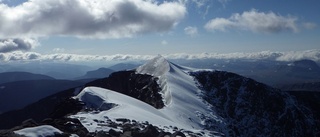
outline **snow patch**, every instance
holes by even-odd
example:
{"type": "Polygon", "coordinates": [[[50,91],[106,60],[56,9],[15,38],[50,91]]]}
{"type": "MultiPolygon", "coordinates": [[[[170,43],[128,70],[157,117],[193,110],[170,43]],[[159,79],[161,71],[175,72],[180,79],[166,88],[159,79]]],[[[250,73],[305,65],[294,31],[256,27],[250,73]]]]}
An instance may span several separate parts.
{"type": "Polygon", "coordinates": [[[101,121],[107,121],[108,119],[115,120],[121,118],[125,118],[139,121],[143,122],[147,121],[155,125],[176,125],[169,117],[163,114],[159,111],[153,107],[141,101],[125,95],[109,90],[96,87],[86,87],[79,95],[74,98],[78,99],[86,103],[87,106],[99,109],[101,109],[101,106],[108,106],[109,108],[102,111],[91,113],[79,113],[75,115],[71,116],[71,118],[78,118],[90,132],[94,132],[98,129],[100,129],[99,125],[97,125],[95,121],[98,119],[101,121]],[[115,105],[108,105],[110,104],[117,104],[115,105]]]}
{"type": "Polygon", "coordinates": [[[35,127],[27,128],[26,128],[15,131],[13,132],[16,134],[27,137],[41,137],[54,136],[58,134],[62,134],[63,132],[58,129],[55,128],[49,125],[44,125],[35,127]]]}

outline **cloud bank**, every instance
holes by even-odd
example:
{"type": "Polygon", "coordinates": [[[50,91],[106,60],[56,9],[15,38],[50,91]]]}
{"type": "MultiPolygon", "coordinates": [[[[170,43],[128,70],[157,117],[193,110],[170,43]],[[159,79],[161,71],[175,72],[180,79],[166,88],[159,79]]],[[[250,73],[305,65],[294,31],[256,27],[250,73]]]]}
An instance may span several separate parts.
{"type": "Polygon", "coordinates": [[[0,39],[0,53],[3,53],[15,51],[27,51],[33,48],[34,48],[39,45],[38,41],[34,39],[22,38],[24,39],[18,38],[16,39],[0,39]]]}
{"type": "Polygon", "coordinates": [[[299,31],[298,27],[297,22],[298,19],[296,17],[288,16],[284,16],[278,15],[272,12],[264,13],[266,12],[260,12],[254,9],[252,10],[243,12],[242,14],[236,13],[231,16],[232,17],[226,18],[215,18],[209,21],[205,24],[204,28],[209,31],[226,31],[231,29],[244,30],[245,30],[257,33],[277,33],[285,31],[297,32],[299,31]]]}
{"type": "MultiPolygon", "coordinates": [[[[318,49],[316,50],[297,51],[283,52],[277,52],[267,51],[248,53],[240,53],[242,52],[234,53],[223,54],[215,53],[189,54],[184,53],[170,54],[162,55],[168,59],[184,59],[188,60],[199,59],[234,59],[257,60],[261,60],[284,61],[294,61],[304,59],[308,59],[320,62],[320,50],[318,49]]],[[[0,61],[4,61],[8,62],[15,61],[54,61],[71,62],[104,61],[142,61],[149,60],[155,57],[155,55],[134,55],[122,54],[99,56],[101,55],[90,55],[68,54],[64,53],[48,54],[41,54],[33,52],[27,52],[15,51],[17,52],[4,53],[0,53],[0,61]]]]}
{"type": "Polygon", "coordinates": [[[186,7],[182,2],[174,1],[159,3],[153,0],[30,0],[13,8],[0,2],[0,38],[11,38],[30,37],[32,38],[46,36],[73,36],[83,38],[115,38],[130,37],[139,34],[154,32],[164,32],[169,30],[177,24],[186,14],[186,7]]]}

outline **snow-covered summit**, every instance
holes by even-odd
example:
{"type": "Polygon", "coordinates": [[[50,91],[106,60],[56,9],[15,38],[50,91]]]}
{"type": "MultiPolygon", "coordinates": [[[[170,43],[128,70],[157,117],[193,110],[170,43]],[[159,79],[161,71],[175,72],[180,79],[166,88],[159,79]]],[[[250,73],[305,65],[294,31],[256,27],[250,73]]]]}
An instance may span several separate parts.
{"type": "Polygon", "coordinates": [[[164,74],[170,70],[170,63],[165,58],[160,55],[159,55],[154,58],[146,63],[140,66],[136,69],[136,72],[140,74],[147,74],[158,77],[164,74]]]}
{"type": "Polygon", "coordinates": [[[163,113],[168,115],[174,119],[174,122],[184,126],[185,129],[202,130],[209,125],[207,121],[211,121],[211,124],[216,124],[219,128],[219,130],[223,130],[224,127],[218,126],[223,123],[223,120],[212,111],[209,104],[204,101],[201,97],[201,90],[197,86],[195,81],[193,77],[189,75],[189,71],[196,70],[182,66],[180,66],[168,61],[162,56],[158,55],[158,56],[141,66],[136,69],[136,72],[142,74],[147,74],[155,76],[159,78],[158,82],[161,87],[161,93],[163,96],[165,107],[159,110],[163,113]]]}
{"type": "MultiPolygon", "coordinates": [[[[91,106],[106,108],[113,106],[109,109],[101,109],[105,111],[98,114],[91,114],[94,115],[101,115],[99,116],[87,116],[87,114],[80,114],[75,117],[103,117],[102,115],[112,118],[128,118],[132,120],[142,121],[147,121],[152,124],[161,127],[167,127],[174,126],[184,130],[196,132],[205,131],[206,124],[205,120],[209,120],[218,125],[223,121],[216,116],[215,115],[210,108],[199,95],[201,91],[198,89],[194,80],[183,67],[171,63],[161,56],[158,56],[136,69],[136,74],[147,74],[157,78],[159,84],[161,89],[161,93],[165,106],[160,109],[151,109],[150,106],[141,101],[134,103],[124,103],[131,99],[127,97],[121,96],[110,91],[108,92],[93,87],[84,89],[77,97],[79,99],[84,101],[91,106]],[[115,105],[106,105],[111,103],[115,105]],[[133,114],[129,112],[136,112],[133,114]],[[99,102],[98,104],[94,102],[99,102]]],[[[212,131],[208,131],[205,135],[211,135],[212,131]]]]}

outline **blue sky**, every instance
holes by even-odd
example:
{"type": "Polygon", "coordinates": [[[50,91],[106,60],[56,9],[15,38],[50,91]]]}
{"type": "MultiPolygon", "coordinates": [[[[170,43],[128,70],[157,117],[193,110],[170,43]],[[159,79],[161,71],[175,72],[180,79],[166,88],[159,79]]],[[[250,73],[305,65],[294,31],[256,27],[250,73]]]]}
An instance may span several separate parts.
{"type": "Polygon", "coordinates": [[[142,55],[170,54],[181,53],[187,54],[218,53],[251,52],[272,51],[276,52],[318,50],[320,46],[320,0],[292,0],[288,1],[270,0],[173,0],[166,1],[158,0],[109,0],[64,0],[34,0],[30,1],[14,0],[1,0],[0,13],[1,20],[0,24],[0,53],[7,54],[14,52],[20,52],[24,53],[31,52],[43,55],[54,54],[101,55],[112,55],[119,54],[142,55]]]}

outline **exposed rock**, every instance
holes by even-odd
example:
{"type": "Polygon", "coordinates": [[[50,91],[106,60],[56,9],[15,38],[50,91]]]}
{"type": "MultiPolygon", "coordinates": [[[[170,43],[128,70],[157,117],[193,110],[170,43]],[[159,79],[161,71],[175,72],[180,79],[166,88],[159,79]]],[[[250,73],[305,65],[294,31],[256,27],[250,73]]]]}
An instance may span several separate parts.
{"type": "Polygon", "coordinates": [[[52,118],[61,118],[69,114],[73,114],[79,112],[83,107],[84,105],[85,104],[77,100],[70,98],[67,99],[58,104],[53,111],[50,116],[52,118]]]}
{"type": "MultiPolygon", "coordinates": [[[[225,120],[225,124],[227,131],[223,132],[228,136],[254,136],[258,135],[269,136],[319,136],[319,123],[316,123],[316,119],[312,113],[307,107],[299,105],[293,97],[286,93],[257,82],[251,79],[245,78],[233,73],[231,73],[220,71],[202,71],[200,72],[195,72],[191,73],[199,83],[199,87],[204,91],[202,97],[211,105],[214,112],[215,112],[225,120]]],[[[213,125],[208,121],[204,121],[209,125],[213,125]]],[[[216,127],[207,127],[207,129],[214,128],[216,127]]]]}
{"type": "Polygon", "coordinates": [[[62,91],[58,93],[42,99],[35,103],[29,105],[22,109],[18,110],[11,111],[1,114],[0,115],[0,120],[2,124],[0,124],[0,129],[10,129],[21,124],[21,123],[27,119],[32,119],[37,122],[40,122],[45,119],[50,117],[57,107],[60,104],[71,97],[74,96],[75,89],[70,89],[68,90],[62,91]]]}
{"type": "Polygon", "coordinates": [[[108,135],[119,137],[121,134],[122,133],[114,130],[115,129],[110,129],[108,133],[110,134],[108,135]]]}
{"type": "Polygon", "coordinates": [[[133,71],[120,71],[118,72],[112,73],[108,78],[100,79],[86,84],[86,86],[94,86],[109,89],[129,96],[140,100],[149,104],[150,105],[154,106],[156,108],[160,108],[164,107],[164,104],[162,100],[162,96],[159,93],[161,89],[160,88],[157,82],[157,78],[149,75],[137,74],[133,71]]]}
{"type": "Polygon", "coordinates": [[[182,132],[178,131],[177,131],[170,136],[172,137],[186,137],[182,132]]]}

